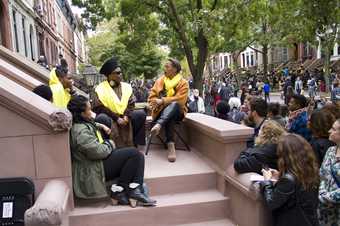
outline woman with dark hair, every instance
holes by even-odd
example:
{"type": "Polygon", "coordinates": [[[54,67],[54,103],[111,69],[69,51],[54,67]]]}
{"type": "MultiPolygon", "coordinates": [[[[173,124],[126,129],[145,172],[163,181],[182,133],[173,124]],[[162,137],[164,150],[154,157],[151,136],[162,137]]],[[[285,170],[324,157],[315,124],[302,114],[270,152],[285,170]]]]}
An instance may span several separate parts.
{"type": "Polygon", "coordinates": [[[329,131],[336,120],[335,116],[330,112],[326,110],[322,109],[320,110],[314,110],[310,117],[308,124],[308,126],[312,133],[312,138],[310,142],[315,153],[320,166],[326,153],[329,147],[336,145],[331,141],[328,139],[329,135],[329,131]]]}
{"type": "Polygon", "coordinates": [[[337,119],[334,123],[329,131],[329,140],[335,143],[335,145],[329,148],[322,163],[320,170],[320,178],[321,182],[319,188],[319,208],[318,210],[320,225],[324,226],[336,226],[340,225],[340,119],[337,119]]]}
{"type": "Polygon", "coordinates": [[[262,172],[265,179],[261,184],[265,202],[271,210],[273,217],[275,226],[315,226],[319,225],[317,217],[318,193],[319,178],[318,173],[318,165],[313,151],[309,143],[299,135],[292,134],[288,134],[279,141],[277,149],[278,161],[278,171],[271,169],[269,170],[263,169],[262,172]]]}
{"type": "Polygon", "coordinates": [[[142,193],[142,187],[144,179],[144,155],[134,148],[129,148],[115,149],[115,145],[112,140],[104,140],[97,128],[95,123],[92,119],[91,105],[86,97],[80,95],[72,98],[68,104],[67,108],[72,113],[73,119],[73,125],[70,134],[70,142],[72,158],[72,166],[73,186],[75,195],[79,198],[87,199],[96,198],[102,198],[107,196],[105,181],[110,181],[118,178],[118,183],[111,186],[111,198],[114,204],[130,204],[134,208],[138,203],[145,206],[150,206],[155,205],[155,202],[142,193]]]}

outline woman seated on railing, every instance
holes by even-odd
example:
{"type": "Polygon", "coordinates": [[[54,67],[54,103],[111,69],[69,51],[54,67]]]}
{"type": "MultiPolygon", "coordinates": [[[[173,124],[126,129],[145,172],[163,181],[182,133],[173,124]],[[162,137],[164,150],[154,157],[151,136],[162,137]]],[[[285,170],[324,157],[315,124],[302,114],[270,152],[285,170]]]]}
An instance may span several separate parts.
{"type": "Polygon", "coordinates": [[[134,148],[128,148],[116,149],[112,140],[104,140],[97,128],[92,116],[91,106],[88,99],[83,96],[75,96],[69,102],[67,108],[72,113],[73,119],[73,125],[70,134],[70,140],[72,159],[73,187],[76,197],[85,199],[98,198],[102,198],[107,196],[107,191],[105,181],[109,181],[118,178],[118,183],[111,186],[111,198],[114,204],[130,204],[133,208],[138,204],[149,206],[155,205],[155,201],[147,197],[142,191],[142,187],[144,179],[144,155],[134,148]]]}
{"type": "Polygon", "coordinates": [[[265,202],[272,212],[274,222],[274,226],[319,226],[317,215],[319,178],[318,173],[319,169],[317,160],[311,146],[305,139],[298,135],[293,134],[289,134],[283,137],[278,144],[277,150],[278,160],[278,171],[273,169],[267,170],[263,169],[262,172],[265,180],[260,182],[265,202]]]}
{"type": "Polygon", "coordinates": [[[255,172],[261,174],[261,170],[268,167],[273,169],[277,169],[277,158],[276,149],[278,141],[283,134],[285,134],[285,129],[279,124],[273,120],[269,120],[264,122],[261,128],[258,136],[255,140],[255,146],[244,151],[240,153],[240,156],[235,160],[234,165],[235,170],[239,173],[255,172]]]}

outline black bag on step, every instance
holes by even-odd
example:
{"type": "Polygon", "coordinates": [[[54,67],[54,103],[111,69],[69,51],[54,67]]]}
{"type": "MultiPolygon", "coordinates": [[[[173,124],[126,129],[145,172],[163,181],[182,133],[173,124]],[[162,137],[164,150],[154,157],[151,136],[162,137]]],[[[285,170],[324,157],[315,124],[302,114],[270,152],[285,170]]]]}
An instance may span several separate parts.
{"type": "Polygon", "coordinates": [[[34,201],[34,193],[35,191],[33,182],[27,178],[0,178],[0,226],[24,226],[24,217],[25,211],[33,205],[34,201]]]}

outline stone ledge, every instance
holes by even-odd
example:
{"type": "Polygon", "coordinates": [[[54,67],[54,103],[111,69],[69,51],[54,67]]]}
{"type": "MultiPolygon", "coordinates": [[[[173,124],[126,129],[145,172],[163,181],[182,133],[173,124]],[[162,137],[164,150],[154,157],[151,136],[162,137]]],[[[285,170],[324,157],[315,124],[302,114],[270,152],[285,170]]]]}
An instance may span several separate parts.
{"type": "Polygon", "coordinates": [[[262,197],[258,188],[250,181],[250,177],[253,175],[259,175],[256,173],[247,173],[239,174],[234,170],[233,166],[230,166],[227,170],[224,176],[227,182],[228,182],[239,190],[248,197],[254,200],[255,201],[262,200],[262,197]]]}
{"type": "Polygon", "coordinates": [[[197,113],[188,113],[184,121],[187,126],[199,130],[206,135],[207,135],[213,139],[217,140],[223,143],[227,143],[237,141],[243,141],[250,137],[253,133],[253,129],[248,127],[224,120],[213,117],[208,115],[197,113]]]}

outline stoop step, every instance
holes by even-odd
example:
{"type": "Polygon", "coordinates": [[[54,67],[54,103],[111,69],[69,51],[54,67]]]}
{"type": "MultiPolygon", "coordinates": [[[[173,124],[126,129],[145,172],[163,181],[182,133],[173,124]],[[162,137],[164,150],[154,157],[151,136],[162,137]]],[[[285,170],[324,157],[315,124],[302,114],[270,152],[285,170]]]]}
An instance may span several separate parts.
{"type": "Polygon", "coordinates": [[[168,195],[154,196],[158,203],[157,207],[146,208],[144,207],[131,208],[127,206],[110,206],[109,202],[103,203],[103,202],[98,205],[89,206],[89,205],[76,207],[69,215],[69,220],[70,226],[130,226],[134,225],[143,226],[154,226],[177,225],[189,223],[209,221],[223,219],[227,217],[228,207],[228,198],[223,196],[216,190],[207,190],[188,193],[181,193],[168,195]]]}
{"type": "Polygon", "coordinates": [[[196,223],[185,224],[177,225],[175,226],[238,226],[230,220],[228,219],[221,219],[223,220],[218,220],[208,221],[196,223]]]}

